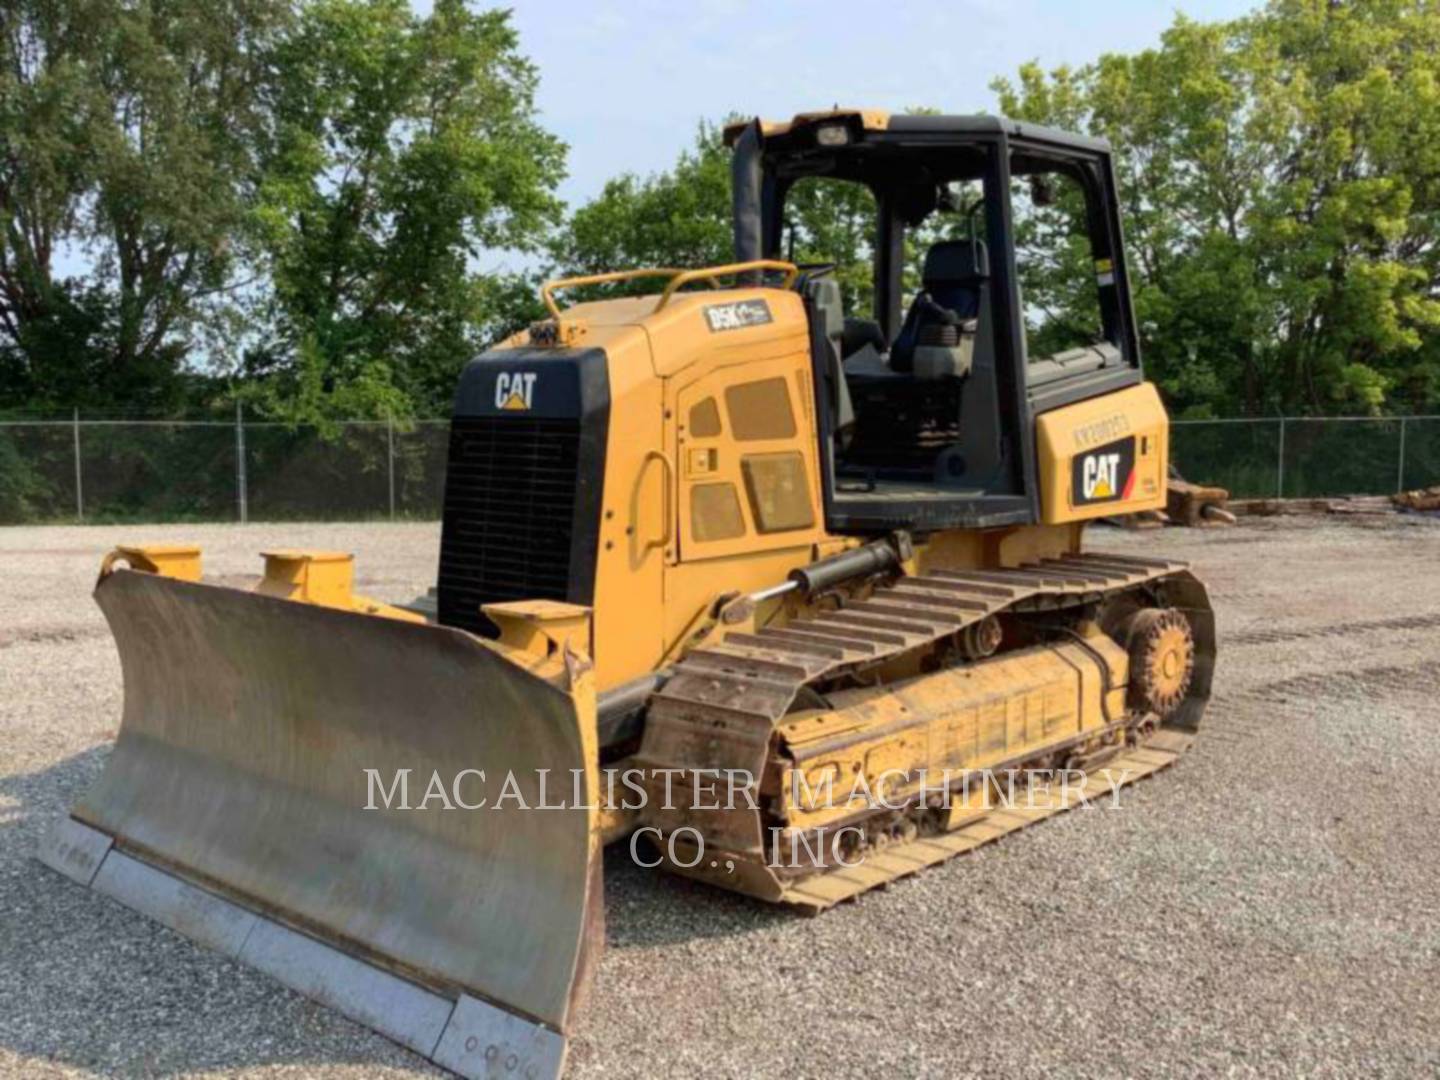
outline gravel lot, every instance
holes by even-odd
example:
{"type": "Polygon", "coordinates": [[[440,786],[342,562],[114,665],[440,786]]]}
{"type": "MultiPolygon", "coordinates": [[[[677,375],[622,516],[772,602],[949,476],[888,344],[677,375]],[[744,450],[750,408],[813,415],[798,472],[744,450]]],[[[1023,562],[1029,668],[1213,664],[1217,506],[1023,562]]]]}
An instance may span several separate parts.
{"type": "MultiPolygon", "coordinates": [[[[1091,546],[1190,558],[1210,587],[1222,630],[1217,690],[1199,745],[1173,770],[1128,792],[1119,807],[1074,812],[811,921],[631,865],[621,849],[606,855],[608,942],[591,1006],[571,1047],[572,1076],[1418,1075],[1440,1072],[1440,830],[1427,799],[1440,788],[1440,521],[1397,517],[1256,520],[1230,530],[1094,531],[1091,546]]],[[[353,549],[360,554],[359,589],[386,599],[408,599],[431,581],[438,529],[431,525],[14,528],[0,530],[0,1001],[0,1076],[436,1076],[410,1053],[46,870],[29,858],[40,836],[100,772],[120,712],[120,671],[103,621],[88,594],[101,554],[117,541],[200,541],[209,575],[255,574],[259,549],[278,544],[353,549]]]]}

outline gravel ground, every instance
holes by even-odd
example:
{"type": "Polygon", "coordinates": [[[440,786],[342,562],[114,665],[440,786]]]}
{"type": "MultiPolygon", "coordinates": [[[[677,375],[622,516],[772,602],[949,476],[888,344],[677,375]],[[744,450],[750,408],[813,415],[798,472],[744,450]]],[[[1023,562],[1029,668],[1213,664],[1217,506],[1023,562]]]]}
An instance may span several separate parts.
{"type": "MultiPolygon", "coordinates": [[[[1435,701],[1440,692],[1440,522],[1418,518],[1260,519],[1231,530],[1094,531],[1091,546],[1190,558],[1210,586],[1222,630],[1217,692],[1200,742],[1176,768],[1127,792],[1119,807],[1077,811],[811,920],[633,867],[622,849],[606,854],[608,943],[590,1008],[571,1047],[572,1076],[1418,1075],[1440,1073],[1440,843],[1428,797],[1440,788],[1435,701]]],[[[433,525],[12,528],[0,532],[0,1072],[0,1076],[435,1076],[420,1058],[44,869],[29,858],[40,836],[99,773],[119,716],[121,688],[116,654],[88,592],[100,555],[116,541],[195,539],[205,546],[209,575],[254,574],[257,550],[280,543],[359,551],[361,590],[386,599],[408,599],[430,581],[438,532],[433,525]]]]}

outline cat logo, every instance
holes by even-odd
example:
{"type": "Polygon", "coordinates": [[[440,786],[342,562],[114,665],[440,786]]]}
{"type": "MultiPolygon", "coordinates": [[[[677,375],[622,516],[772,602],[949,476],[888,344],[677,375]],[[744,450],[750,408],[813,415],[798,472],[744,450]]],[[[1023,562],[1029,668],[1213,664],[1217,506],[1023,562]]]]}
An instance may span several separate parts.
{"type": "Polygon", "coordinates": [[[1102,499],[1112,497],[1116,489],[1116,477],[1120,460],[1119,453],[1098,455],[1087,455],[1084,460],[1083,467],[1082,487],[1083,497],[1087,499],[1102,499]]]}
{"type": "Polygon", "coordinates": [[[531,372],[501,372],[496,376],[495,393],[495,404],[498,409],[510,411],[528,411],[532,406],[537,373],[531,372]]]}
{"type": "Polygon", "coordinates": [[[1112,501],[1122,501],[1129,498],[1134,484],[1135,440],[1133,436],[1107,444],[1074,458],[1072,478],[1073,506],[1112,501]]]}

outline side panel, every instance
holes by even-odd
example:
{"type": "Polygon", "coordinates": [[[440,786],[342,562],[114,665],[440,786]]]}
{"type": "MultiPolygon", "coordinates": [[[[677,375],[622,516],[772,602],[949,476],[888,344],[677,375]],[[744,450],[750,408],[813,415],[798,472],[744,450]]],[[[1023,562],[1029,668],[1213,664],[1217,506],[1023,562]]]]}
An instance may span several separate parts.
{"type": "Polygon", "coordinates": [[[798,294],[766,289],[687,294],[648,324],[657,370],[665,375],[666,448],[675,465],[672,513],[677,544],[667,553],[664,624],[667,651],[673,648],[722,592],[751,592],[783,581],[789,570],[813,560],[816,544],[826,540],[807,315],[798,294]],[[743,324],[727,314],[762,301],[769,319],[743,324]]]}
{"type": "Polygon", "coordinates": [[[600,516],[598,545],[591,555],[595,562],[594,623],[597,686],[601,691],[648,673],[658,665],[663,652],[663,575],[668,551],[674,548],[673,482],[675,467],[672,455],[664,453],[662,381],[655,377],[649,340],[644,332],[632,329],[613,334],[606,343],[611,401],[610,422],[604,456],[604,492],[600,516]]]}
{"type": "Polygon", "coordinates": [[[822,534],[822,518],[808,355],[794,353],[773,359],[757,359],[721,367],[684,387],[676,394],[679,558],[686,562],[786,547],[809,546],[822,534]],[[704,426],[714,416],[717,421],[714,427],[704,426]]]}
{"type": "Polygon", "coordinates": [[[849,818],[864,807],[864,792],[913,796],[923,776],[938,787],[970,770],[997,768],[1106,727],[1106,714],[1123,715],[1128,662],[1125,651],[1103,636],[1081,644],[1069,643],[1039,647],[909,680],[880,692],[851,692],[861,699],[830,712],[789,719],[782,728],[786,748],[794,763],[781,782],[787,827],[802,832],[849,818]],[[858,789],[862,795],[853,802],[846,797],[858,789]],[[1104,656],[1104,669],[1095,657],[1104,656]]]}
{"type": "Polygon", "coordinates": [[[1042,523],[1058,524],[1165,507],[1168,466],[1168,419],[1153,384],[1146,383],[1043,413],[1036,420],[1042,523]]]}

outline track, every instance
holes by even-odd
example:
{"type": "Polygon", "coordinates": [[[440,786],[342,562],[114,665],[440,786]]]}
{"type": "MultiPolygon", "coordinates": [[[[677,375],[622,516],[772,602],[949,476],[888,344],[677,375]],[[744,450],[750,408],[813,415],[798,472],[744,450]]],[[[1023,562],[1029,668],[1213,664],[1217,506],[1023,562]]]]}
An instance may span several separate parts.
{"type": "MultiPolygon", "coordinates": [[[[1181,561],[1086,553],[1045,560],[1008,570],[934,571],[878,587],[867,597],[757,633],[730,633],[718,644],[691,651],[650,703],[638,764],[645,769],[695,773],[722,767],[761,777],[787,736],[785,717],[808,687],[868,669],[965,633],[1001,612],[1036,612],[1099,602],[1129,589],[1162,584],[1190,619],[1196,636],[1197,670],[1189,699],[1165,729],[1097,766],[1085,788],[1037,789],[1023,809],[1001,805],[969,818],[953,832],[909,839],[867,856],[862,864],[789,880],[769,868],[764,812],[752,808],[692,809],[703,804],[682,788],[675,798],[654,800],[656,822],[667,835],[689,827],[705,837],[703,857],[693,866],[673,863],[680,872],[771,901],[817,911],[988,843],[1169,766],[1191,743],[1209,692],[1214,653],[1213,619],[1204,590],[1181,561]]],[[[1057,747],[1046,744],[1041,755],[1051,755],[1057,747]]]]}

